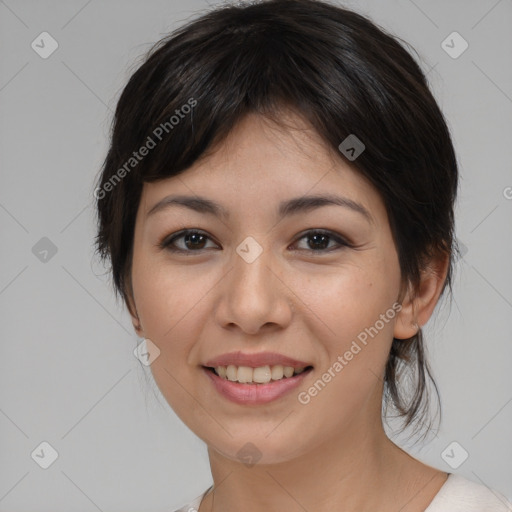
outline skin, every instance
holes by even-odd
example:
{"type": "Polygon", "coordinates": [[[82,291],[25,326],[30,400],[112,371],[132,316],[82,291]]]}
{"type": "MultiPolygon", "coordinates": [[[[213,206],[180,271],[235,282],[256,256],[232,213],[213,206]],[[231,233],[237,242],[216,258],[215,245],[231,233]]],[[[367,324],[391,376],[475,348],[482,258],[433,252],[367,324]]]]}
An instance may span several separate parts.
{"type": "Polygon", "coordinates": [[[398,300],[402,278],[384,204],[377,190],[340,156],[333,153],[298,115],[289,112],[282,117],[291,128],[284,129],[255,114],[245,117],[220,146],[180,175],[155,183],[145,184],[136,220],[131,281],[133,293],[128,304],[137,335],[150,339],[161,352],[151,366],[153,376],[166,400],[186,425],[207,444],[215,490],[205,497],[199,511],[264,511],[343,511],[422,512],[445,482],[447,474],[415,460],[387,438],[382,425],[381,410],[384,370],[393,338],[405,339],[413,335],[430,317],[441,292],[449,260],[445,257],[429,262],[417,294],[406,294],[400,311],[306,406],[298,402],[296,394],[309,388],[348,349],[361,331],[372,325],[398,300]],[[231,403],[216,391],[201,366],[210,358],[236,350],[250,352],[275,351],[314,365],[301,388],[267,404],[250,406],[231,403]],[[332,205],[278,219],[277,205],[286,199],[321,193],[335,193],[365,206],[372,220],[349,208],[332,205]],[[217,201],[231,213],[228,220],[175,205],[148,216],[149,209],[169,194],[199,195],[217,201]],[[202,230],[208,237],[199,250],[182,238],[174,243],[188,254],[173,253],[157,244],[183,228],[202,230]],[[320,250],[305,230],[324,229],[349,240],[353,246],[339,246],[331,235],[327,249],[320,250]],[[248,235],[254,238],[264,250],[254,262],[248,264],[235,250],[248,235]],[[262,456],[254,466],[245,466],[236,453],[250,441],[262,456]]]}

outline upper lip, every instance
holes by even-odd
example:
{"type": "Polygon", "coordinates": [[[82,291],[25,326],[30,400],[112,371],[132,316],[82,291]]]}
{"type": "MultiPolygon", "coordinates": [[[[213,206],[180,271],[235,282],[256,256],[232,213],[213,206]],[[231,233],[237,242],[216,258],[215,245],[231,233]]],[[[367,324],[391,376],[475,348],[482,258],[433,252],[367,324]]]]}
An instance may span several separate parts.
{"type": "Polygon", "coordinates": [[[265,366],[273,366],[277,365],[290,366],[296,368],[304,368],[311,365],[307,363],[278,353],[270,352],[263,352],[250,354],[239,351],[224,354],[207,361],[204,366],[213,368],[221,366],[228,366],[230,365],[251,367],[253,368],[265,366]]]}

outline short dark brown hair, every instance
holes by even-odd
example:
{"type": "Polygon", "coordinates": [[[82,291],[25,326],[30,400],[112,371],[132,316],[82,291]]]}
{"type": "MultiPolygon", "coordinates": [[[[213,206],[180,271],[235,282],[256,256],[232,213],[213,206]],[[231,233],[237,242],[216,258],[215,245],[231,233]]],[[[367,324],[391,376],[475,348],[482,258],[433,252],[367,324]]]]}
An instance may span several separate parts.
{"type": "MultiPolygon", "coordinates": [[[[95,191],[98,218],[97,251],[103,260],[110,259],[114,290],[128,305],[135,220],[144,182],[153,182],[182,173],[227,136],[244,116],[254,112],[279,122],[279,113],[287,107],[303,117],[334,151],[347,136],[355,133],[366,148],[351,165],[374,185],[384,201],[399,258],[403,286],[418,287],[421,270],[430,257],[449,256],[448,274],[442,290],[451,285],[454,255],[457,249],[454,237],[454,208],[458,179],[457,161],[447,124],[427,84],[424,73],[399,38],[390,34],[362,14],[318,0],[270,0],[238,6],[227,5],[207,12],[160,40],[149,50],[141,66],[133,73],[119,98],[112,123],[111,141],[95,191]],[[135,159],[133,151],[150,146],[150,138],[154,144],[143,158],[135,159]]],[[[394,339],[386,366],[383,405],[391,403],[404,421],[404,428],[428,414],[427,376],[438,393],[426,359],[422,330],[408,340],[394,339]],[[404,371],[414,369],[413,385],[407,395],[400,385],[404,371]]]]}

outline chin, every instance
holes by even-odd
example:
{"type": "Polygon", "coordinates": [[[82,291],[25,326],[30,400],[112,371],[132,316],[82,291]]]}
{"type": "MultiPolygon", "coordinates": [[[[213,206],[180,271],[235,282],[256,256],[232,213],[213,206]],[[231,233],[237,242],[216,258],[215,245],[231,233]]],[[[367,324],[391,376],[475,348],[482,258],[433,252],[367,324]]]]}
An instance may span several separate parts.
{"type": "Polygon", "coordinates": [[[305,442],[303,436],[294,436],[287,434],[280,436],[275,432],[268,434],[269,432],[260,430],[258,434],[250,435],[246,430],[243,434],[237,435],[232,431],[233,437],[228,439],[224,436],[223,441],[209,439],[205,441],[209,449],[215,451],[223,457],[242,464],[248,467],[253,467],[256,463],[258,466],[265,465],[272,465],[286,463],[293,460],[301,455],[305,447],[301,444],[305,442]],[[302,441],[300,445],[294,440],[298,438],[302,441]]]}

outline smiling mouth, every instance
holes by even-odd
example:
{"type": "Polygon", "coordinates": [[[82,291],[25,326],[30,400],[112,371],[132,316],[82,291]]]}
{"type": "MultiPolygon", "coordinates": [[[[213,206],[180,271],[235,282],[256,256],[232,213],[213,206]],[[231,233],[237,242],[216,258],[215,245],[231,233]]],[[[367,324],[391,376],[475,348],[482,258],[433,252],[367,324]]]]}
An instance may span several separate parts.
{"type": "Polygon", "coordinates": [[[270,366],[268,365],[255,368],[244,366],[227,365],[229,366],[207,367],[203,367],[215,374],[222,379],[243,384],[266,384],[277,381],[285,380],[312,370],[312,366],[299,367],[295,368],[291,366],[275,365],[270,366]]]}

